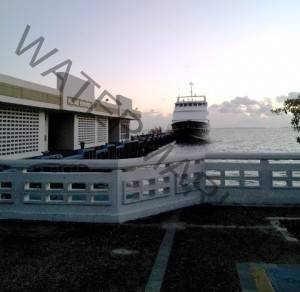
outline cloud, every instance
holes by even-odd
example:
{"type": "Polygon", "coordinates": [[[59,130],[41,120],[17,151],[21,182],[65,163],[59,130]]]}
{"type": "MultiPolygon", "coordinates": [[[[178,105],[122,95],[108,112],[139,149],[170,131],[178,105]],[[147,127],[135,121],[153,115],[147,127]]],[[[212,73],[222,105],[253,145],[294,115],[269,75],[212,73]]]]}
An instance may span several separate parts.
{"type": "Polygon", "coordinates": [[[147,132],[149,129],[160,126],[165,130],[166,128],[170,126],[172,117],[171,118],[171,113],[167,114],[162,113],[160,110],[150,109],[151,110],[142,112],[142,118],[141,120],[143,124],[143,127],[142,132],[147,132]]]}
{"type": "Polygon", "coordinates": [[[210,106],[209,110],[216,111],[221,113],[225,113],[242,114],[246,116],[255,116],[259,117],[266,118],[271,115],[272,103],[271,99],[267,98],[264,99],[260,101],[254,100],[246,96],[244,97],[237,97],[229,101],[226,101],[220,104],[215,104],[211,106],[210,106]]]}
{"type": "MultiPolygon", "coordinates": [[[[275,99],[266,98],[261,100],[255,100],[250,98],[246,96],[247,97],[237,97],[231,100],[224,102],[220,104],[215,104],[209,107],[209,112],[210,120],[212,127],[222,128],[231,127],[288,127],[290,122],[290,117],[283,115],[284,116],[279,116],[272,113],[271,110],[276,104],[275,99]]],[[[299,93],[292,93],[294,94],[289,94],[289,96],[297,96],[299,93]]]]}

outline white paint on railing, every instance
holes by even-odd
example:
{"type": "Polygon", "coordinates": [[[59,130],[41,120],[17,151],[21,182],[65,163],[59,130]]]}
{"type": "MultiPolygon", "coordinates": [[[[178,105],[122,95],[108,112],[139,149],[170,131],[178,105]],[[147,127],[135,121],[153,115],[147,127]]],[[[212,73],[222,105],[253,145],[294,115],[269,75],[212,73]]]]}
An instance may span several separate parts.
{"type": "Polygon", "coordinates": [[[300,153],[287,154],[269,153],[233,154],[218,153],[198,156],[188,160],[184,158],[167,158],[156,165],[154,159],[147,161],[142,158],[119,160],[12,160],[0,161],[0,165],[7,167],[0,174],[0,218],[18,218],[110,222],[123,221],[143,217],[178,208],[201,203],[225,204],[266,205],[287,205],[300,204],[300,153]]]}

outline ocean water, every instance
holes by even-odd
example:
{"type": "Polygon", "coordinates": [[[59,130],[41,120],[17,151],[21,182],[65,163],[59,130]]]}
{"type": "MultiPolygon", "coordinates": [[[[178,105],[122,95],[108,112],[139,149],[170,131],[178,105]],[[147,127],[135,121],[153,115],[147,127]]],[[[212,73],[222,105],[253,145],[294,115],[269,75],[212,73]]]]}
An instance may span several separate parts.
{"type": "Polygon", "coordinates": [[[192,154],[214,152],[223,152],[227,153],[232,152],[240,152],[244,153],[255,152],[300,152],[300,143],[296,142],[297,134],[292,128],[228,128],[226,129],[211,129],[210,137],[210,141],[194,144],[176,144],[171,153],[170,154],[171,157],[183,157],[192,154]]]}

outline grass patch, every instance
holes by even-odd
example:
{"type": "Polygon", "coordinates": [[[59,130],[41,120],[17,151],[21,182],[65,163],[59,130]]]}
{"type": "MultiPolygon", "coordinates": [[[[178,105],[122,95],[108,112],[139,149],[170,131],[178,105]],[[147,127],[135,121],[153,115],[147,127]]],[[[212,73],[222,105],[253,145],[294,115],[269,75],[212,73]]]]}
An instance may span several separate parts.
{"type": "Polygon", "coordinates": [[[146,281],[149,275],[164,233],[162,230],[149,228],[145,229],[128,227],[120,225],[83,224],[69,223],[20,222],[1,221],[0,226],[0,272],[1,291],[114,291],[142,291],[146,281]],[[116,256],[111,254],[112,249],[123,248],[137,251],[140,253],[126,256],[116,256]]]}
{"type": "MultiPolygon", "coordinates": [[[[281,216],[294,217],[300,217],[300,207],[256,207],[234,206],[224,206],[200,205],[180,209],[180,220],[187,223],[197,224],[228,225],[244,225],[248,226],[255,225],[269,225],[269,221],[265,221],[265,217],[281,216]]],[[[133,222],[144,224],[154,224],[169,220],[174,213],[179,211],[173,211],[139,220],[133,222]]]]}
{"type": "Polygon", "coordinates": [[[188,208],[183,209],[181,213],[181,220],[189,223],[200,224],[209,224],[232,225],[266,225],[270,223],[264,219],[265,217],[280,216],[287,216],[294,217],[299,216],[300,212],[300,208],[292,207],[260,207],[228,206],[215,206],[207,205],[205,206],[196,206],[188,208]]]}

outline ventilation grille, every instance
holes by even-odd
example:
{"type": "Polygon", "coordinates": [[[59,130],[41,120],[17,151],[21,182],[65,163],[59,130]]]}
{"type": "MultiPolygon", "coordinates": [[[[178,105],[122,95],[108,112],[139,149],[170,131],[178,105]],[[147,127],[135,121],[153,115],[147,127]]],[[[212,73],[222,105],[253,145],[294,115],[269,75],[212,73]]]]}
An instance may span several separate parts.
{"type": "Polygon", "coordinates": [[[129,138],[129,120],[121,120],[121,140],[128,140],[129,138]]]}
{"type": "Polygon", "coordinates": [[[39,149],[39,111],[32,109],[26,109],[15,107],[0,105],[0,156],[6,156],[20,154],[24,153],[37,152],[39,149]]]}
{"type": "Polygon", "coordinates": [[[84,142],[87,144],[91,144],[95,143],[95,133],[96,135],[95,126],[95,119],[94,117],[82,116],[78,116],[78,143],[83,142],[84,142]]]}
{"type": "Polygon", "coordinates": [[[108,123],[107,119],[102,118],[98,118],[97,121],[97,139],[98,142],[107,142],[108,138],[107,140],[108,127],[108,123]]]}

